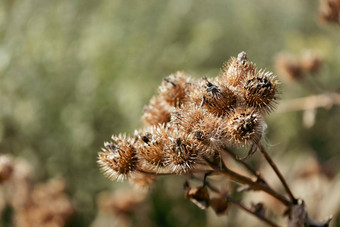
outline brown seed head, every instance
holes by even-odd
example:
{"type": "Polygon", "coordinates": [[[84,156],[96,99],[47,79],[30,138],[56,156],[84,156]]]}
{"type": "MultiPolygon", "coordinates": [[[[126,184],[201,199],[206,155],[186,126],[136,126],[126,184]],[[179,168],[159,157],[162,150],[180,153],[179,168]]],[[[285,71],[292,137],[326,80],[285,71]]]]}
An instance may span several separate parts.
{"type": "Polygon", "coordinates": [[[275,59],[275,67],[278,74],[282,79],[288,82],[290,81],[294,81],[301,80],[303,77],[303,71],[301,66],[298,60],[292,56],[288,54],[279,54],[275,59]]]}
{"type": "Polygon", "coordinates": [[[182,133],[177,133],[179,134],[174,134],[174,137],[171,137],[168,141],[166,152],[166,156],[169,169],[175,173],[180,174],[188,172],[194,168],[196,164],[200,163],[200,154],[198,148],[197,150],[197,145],[194,141],[191,135],[186,134],[182,133]]]}
{"type": "Polygon", "coordinates": [[[153,96],[151,100],[149,106],[148,106],[144,108],[143,121],[144,119],[145,124],[150,126],[155,125],[166,123],[170,121],[170,106],[159,96],[153,96]]]}
{"type": "Polygon", "coordinates": [[[172,114],[172,119],[171,123],[176,126],[178,130],[185,134],[191,134],[194,141],[197,145],[197,149],[201,151],[203,155],[210,155],[213,150],[211,147],[212,144],[217,144],[222,136],[220,132],[221,128],[221,121],[219,117],[210,113],[204,108],[194,105],[189,105],[177,110],[179,111],[172,114]]]}
{"type": "Polygon", "coordinates": [[[243,86],[243,96],[248,106],[256,108],[260,113],[270,112],[274,108],[276,97],[275,97],[277,89],[277,82],[272,79],[271,73],[263,71],[259,71],[255,76],[247,77],[243,86]]]}
{"type": "Polygon", "coordinates": [[[167,128],[163,125],[156,125],[158,126],[151,127],[143,130],[138,137],[138,142],[137,140],[136,146],[140,159],[145,161],[144,166],[145,168],[149,168],[158,170],[158,169],[166,166],[165,159],[165,155],[164,150],[168,140],[169,140],[168,136],[169,128],[167,128]]]}
{"type": "MultiPolygon", "coordinates": [[[[201,91],[200,89],[201,95],[200,103],[199,105],[205,108],[210,112],[216,115],[220,116],[228,114],[230,110],[236,103],[236,97],[234,93],[225,85],[219,81],[219,83],[214,83],[210,82],[207,78],[203,78],[203,82],[201,86],[201,91]]],[[[198,104],[198,100],[196,100],[196,104],[198,104]]]]}
{"type": "Polygon", "coordinates": [[[302,54],[300,62],[301,66],[302,69],[307,72],[314,73],[318,71],[321,65],[322,61],[320,57],[316,54],[310,51],[307,51],[302,54]]]}
{"type": "Polygon", "coordinates": [[[248,74],[254,74],[256,70],[256,66],[253,62],[249,61],[247,57],[245,52],[240,52],[242,53],[239,53],[237,58],[231,58],[231,60],[226,64],[224,66],[222,70],[222,75],[220,79],[221,83],[222,82],[231,88],[232,87],[236,87],[241,84],[248,74]]]}
{"type": "Polygon", "coordinates": [[[58,227],[65,226],[67,220],[74,212],[74,208],[69,199],[64,192],[65,188],[65,184],[62,180],[53,179],[49,183],[39,184],[35,186],[30,192],[28,200],[25,201],[25,205],[15,210],[14,214],[14,218],[15,226],[53,226],[58,227]]]}
{"type": "Polygon", "coordinates": [[[229,135],[227,129],[226,118],[217,116],[209,113],[205,114],[205,118],[201,120],[199,124],[195,125],[193,128],[194,133],[194,137],[199,143],[198,142],[199,147],[203,150],[206,155],[210,155],[212,150],[218,146],[222,146],[228,144],[229,144],[229,135]]]}
{"type": "Polygon", "coordinates": [[[256,110],[251,108],[243,109],[236,110],[234,114],[232,114],[228,120],[228,130],[233,143],[237,145],[249,145],[253,143],[258,143],[261,138],[265,128],[265,124],[260,114],[256,110]]]}
{"type": "Polygon", "coordinates": [[[1,184],[6,181],[11,177],[13,171],[14,165],[13,158],[8,155],[0,155],[0,184],[1,184]]]}
{"type": "Polygon", "coordinates": [[[173,107],[177,107],[184,103],[187,94],[190,90],[191,84],[190,80],[191,80],[189,77],[185,76],[183,72],[176,72],[175,74],[171,75],[163,80],[162,84],[159,88],[159,93],[163,100],[173,107]]]}
{"type": "Polygon", "coordinates": [[[98,153],[98,163],[106,176],[113,180],[122,180],[126,178],[133,172],[137,169],[138,161],[136,150],[132,144],[130,139],[125,136],[120,135],[117,137],[113,136],[112,138],[113,142],[108,142],[104,143],[104,147],[101,152],[98,153]]]}
{"type": "Polygon", "coordinates": [[[181,130],[186,132],[187,133],[191,133],[194,127],[198,124],[199,124],[202,119],[205,118],[206,114],[207,114],[206,110],[196,105],[186,105],[181,108],[176,109],[176,111],[171,113],[171,123],[178,126],[181,130]]]}
{"type": "Polygon", "coordinates": [[[340,24],[340,1],[338,0],[321,0],[320,3],[319,13],[319,17],[322,22],[335,23],[336,23],[340,24]]]}

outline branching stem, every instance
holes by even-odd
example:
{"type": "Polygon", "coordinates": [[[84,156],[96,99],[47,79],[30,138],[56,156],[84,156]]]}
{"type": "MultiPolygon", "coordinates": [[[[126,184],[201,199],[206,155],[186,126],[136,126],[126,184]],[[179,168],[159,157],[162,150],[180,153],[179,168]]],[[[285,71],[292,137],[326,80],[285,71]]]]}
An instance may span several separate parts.
{"type": "Polygon", "coordinates": [[[297,204],[297,200],[294,196],[289,187],[286,181],[283,176],[279,170],[277,166],[266,151],[262,144],[260,143],[257,144],[257,145],[261,153],[262,153],[266,160],[272,168],[280,180],[285,189],[288,194],[290,198],[293,203],[293,204],[297,204]]]}
{"type": "MultiPolygon", "coordinates": [[[[227,195],[226,198],[228,202],[232,203],[241,209],[256,217],[270,226],[277,227],[279,226],[264,216],[258,214],[253,211],[245,206],[241,203],[235,200],[230,196],[227,195]]],[[[204,181],[204,184],[211,190],[216,193],[221,194],[221,192],[215,187],[208,182],[206,181],[204,181]]]]}
{"type": "Polygon", "coordinates": [[[242,165],[252,174],[257,177],[259,181],[261,181],[265,183],[265,180],[261,177],[262,176],[258,174],[257,171],[256,171],[248,164],[243,160],[237,157],[237,155],[229,148],[225,147],[221,149],[224,149],[222,150],[228,153],[235,161],[240,163],[242,165]]]}
{"type": "Polygon", "coordinates": [[[207,159],[208,164],[215,170],[215,173],[223,174],[227,176],[232,180],[239,183],[247,185],[252,189],[254,190],[258,190],[263,191],[269,194],[281,202],[286,206],[290,207],[292,205],[290,201],[289,201],[284,197],[280,194],[276,192],[265,183],[260,181],[254,181],[251,179],[238,173],[233,171],[225,166],[225,165],[222,161],[222,165],[221,166],[219,162],[217,163],[212,162],[208,160],[207,159]]]}
{"type": "Polygon", "coordinates": [[[258,214],[254,212],[250,209],[245,206],[241,203],[233,199],[232,197],[228,196],[227,197],[227,201],[232,203],[243,210],[256,217],[270,226],[275,227],[279,227],[279,226],[270,220],[268,219],[264,216],[258,214]]]}

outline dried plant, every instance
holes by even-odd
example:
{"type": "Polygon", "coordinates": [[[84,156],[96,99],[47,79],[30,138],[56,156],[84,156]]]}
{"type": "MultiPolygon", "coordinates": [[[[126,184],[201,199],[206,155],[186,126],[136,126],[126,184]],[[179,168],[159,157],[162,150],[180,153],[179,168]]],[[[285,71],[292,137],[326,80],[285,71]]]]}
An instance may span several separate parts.
{"type": "MultiPolygon", "coordinates": [[[[261,143],[261,139],[266,128],[264,117],[272,111],[276,106],[278,83],[272,73],[261,69],[257,69],[256,64],[248,60],[246,53],[242,51],[237,58],[232,58],[223,68],[219,76],[215,78],[203,78],[199,80],[195,80],[179,72],[165,79],[159,89],[159,94],[151,99],[150,106],[146,108],[144,116],[145,128],[136,131],[133,137],[122,135],[112,137],[112,141],[104,144],[104,148],[98,154],[98,163],[106,176],[113,180],[134,179],[139,174],[153,176],[178,174],[189,176],[188,180],[185,184],[186,191],[185,196],[201,208],[205,209],[211,207],[218,215],[225,214],[230,205],[234,205],[258,218],[271,226],[279,226],[266,216],[265,208],[262,203],[255,204],[251,207],[247,207],[232,196],[236,193],[232,187],[226,188],[212,181],[213,177],[220,176],[243,185],[236,191],[243,192],[254,190],[263,192],[274,198],[285,207],[289,226],[327,226],[330,219],[319,223],[309,217],[303,199],[298,199],[294,196],[282,174],[261,143]],[[260,174],[246,163],[245,159],[251,157],[256,151],[260,152],[278,177],[286,192],[285,196],[272,188],[260,174]],[[234,150],[241,147],[250,149],[248,155],[241,159],[234,150]],[[190,187],[189,181],[202,181],[201,187],[190,187]],[[239,167],[234,168],[231,160],[243,166],[242,171],[239,167]]],[[[141,181],[152,183],[153,181],[141,181]]]]}
{"type": "Polygon", "coordinates": [[[59,179],[53,179],[47,183],[41,184],[34,184],[32,180],[32,173],[30,165],[26,161],[6,155],[0,155],[0,179],[2,179],[1,185],[2,193],[2,206],[3,208],[7,206],[13,210],[12,218],[14,226],[21,226],[25,227],[38,226],[64,226],[67,220],[74,212],[74,208],[65,193],[65,184],[63,180],[59,179]]]}
{"type": "Polygon", "coordinates": [[[320,20],[324,22],[340,24],[340,1],[338,0],[320,0],[319,15],[320,20]]]}
{"type": "Polygon", "coordinates": [[[98,213],[94,221],[91,226],[95,227],[106,226],[131,226],[131,222],[129,219],[130,214],[137,211],[146,199],[146,192],[141,192],[140,190],[136,190],[129,188],[121,188],[113,192],[109,192],[105,191],[100,193],[97,199],[98,213]]]}
{"type": "Polygon", "coordinates": [[[310,50],[302,53],[301,56],[297,57],[287,53],[281,53],[276,56],[275,63],[275,67],[277,72],[281,79],[287,82],[298,81],[302,80],[309,74],[315,75],[318,71],[321,65],[322,61],[321,57],[317,54],[310,50]]]}

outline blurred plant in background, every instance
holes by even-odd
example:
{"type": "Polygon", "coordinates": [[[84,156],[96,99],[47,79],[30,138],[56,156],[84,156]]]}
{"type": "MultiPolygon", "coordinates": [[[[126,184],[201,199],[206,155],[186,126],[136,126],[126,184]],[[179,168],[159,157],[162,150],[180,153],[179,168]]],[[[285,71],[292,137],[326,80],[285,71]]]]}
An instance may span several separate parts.
{"type": "Polygon", "coordinates": [[[60,179],[53,179],[44,184],[34,184],[32,181],[32,171],[30,165],[24,161],[19,159],[13,159],[12,157],[5,155],[0,155],[0,176],[2,189],[0,194],[2,203],[0,211],[4,210],[8,211],[5,213],[1,212],[1,216],[4,218],[11,218],[14,225],[19,226],[31,227],[32,226],[64,226],[69,218],[74,212],[73,207],[65,193],[65,183],[60,179]],[[10,214],[12,215],[9,217],[5,217],[10,214]]]}
{"type": "MultiPolygon", "coordinates": [[[[99,173],[95,160],[98,147],[113,134],[124,131],[131,133],[141,125],[139,118],[145,105],[162,79],[180,69],[195,76],[212,76],[218,73],[218,69],[226,59],[244,50],[261,66],[273,72],[274,58],[281,50],[296,55],[307,49],[315,50],[322,58],[322,66],[312,80],[316,85],[323,84],[325,89],[317,92],[322,95],[325,91],[339,92],[340,56],[340,31],[337,24],[321,24],[318,20],[319,1],[298,1],[294,0],[271,2],[265,0],[255,1],[184,1],[174,0],[163,2],[152,0],[148,4],[137,1],[81,0],[68,1],[18,0],[0,0],[0,152],[22,157],[32,165],[33,182],[42,182],[53,177],[65,177],[68,194],[72,200],[76,213],[70,221],[70,225],[86,226],[94,220],[97,210],[95,199],[97,194],[103,190],[114,189],[122,186],[108,181],[99,173]]],[[[338,106],[318,109],[314,125],[307,129],[303,126],[302,111],[280,111],[280,104],[279,110],[266,119],[268,126],[266,135],[272,154],[278,159],[284,156],[292,157],[285,165],[299,165],[294,161],[299,156],[313,153],[321,165],[334,166],[336,172],[340,161],[338,127],[340,123],[338,106]]],[[[147,209],[141,209],[151,226],[201,226],[208,222],[218,223],[222,219],[203,213],[183,198],[181,182],[177,177],[164,180],[160,179],[146,203],[147,209]]],[[[310,90],[302,83],[280,84],[280,101],[310,96],[310,90]]],[[[1,219],[1,224],[10,222],[9,214],[5,212],[6,217],[1,219]]],[[[260,165],[256,154],[250,164],[256,166],[260,165]]],[[[131,221],[135,226],[139,219],[131,217],[131,221]]],[[[334,220],[336,226],[339,221],[334,220]]]]}

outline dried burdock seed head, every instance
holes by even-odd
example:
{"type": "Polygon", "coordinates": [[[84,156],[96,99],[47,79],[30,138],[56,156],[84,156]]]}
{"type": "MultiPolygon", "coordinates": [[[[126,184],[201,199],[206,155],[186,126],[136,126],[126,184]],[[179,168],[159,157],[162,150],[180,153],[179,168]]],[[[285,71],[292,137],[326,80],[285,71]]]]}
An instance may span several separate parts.
{"type": "Polygon", "coordinates": [[[284,80],[288,82],[290,81],[294,81],[301,80],[303,77],[303,70],[299,62],[296,58],[291,55],[282,53],[278,55],[275,59],[275,68],[279,76],[284,80]]]}
{"type": "Polygon", "coordinates": [[[322,61],[320,57],[315,53],[309,50],[304,52],[303,52],[299,58],[299,59],[296,58],[291,55],[287,54],[280,54],[276,57],[275,62],[275,66],[278,73],[282,78],[282,79],[287,81],[287,82],[291,81],[295,81],[303,79],[306,75],[306,73],[313,73],[317,72],[321,65],[322,61]]]}
{"type": "Polygon", "coordinates": [[[15,226],[53,226],[57,227],[65,226],[69,218],[74,212],[74,208],[69,199],[65,193],[65,184],[63,180],[58,179],[54,179],[49,182],[44,184],[39,184],[35,186],[32,189],[29,194],[29,199],[25,201],[25,205],[15,210],[14,214],[14,218],[15,226]]]}
{"type": "Polygon", "coordinates": [[[151,100],[149,105],[144,108],[143,121],[144,119],[145,124],[150,126],[169,122],[170,120],[170,106],[159,96],[154,96],[151,100]]]}
{"type": "Polygon", "coordinates": [[[163,125],[159,125],[145,129],[140,133],[139,138],[136,144],[136,149],[138,150],[138,154],[141,160],[145,161],[147,163],[143,163],[145,168],[148,168],[156,170],[166,165],[165,160],[165,155],[164,150],[167,143],[169,139],[168,137],[169,129],[163,125]]]}
{"type": "Polygon", "coordinates": [[[320,3],[319,13],[319,17],[322,22],[327,22],[336,23],[340,24],[340,1],[338,0],[321,0],[320,3]]]}
{"type": "Polygon", "coordinates": [[[245,109],[240,109],[236,110],[233,114],[229,116],[228,123],[228,130],[233,143],[237,145],[248,145],[259,142],[266,127],[265,123],[262,118],[261,114],[254,109],[250,108],[245,109]]]}
{"type": "Polygon", "coordinates": [[[102,148],[102,152],[98,152],[98,163],[106,176],[113,180],[122,180],[126,178],[137,169],[137,166],[139,161],[137,157],[136,150],[132,144],[131,139],[124,136],[120,135],[117,137],[112,137],[113,142],[108,142],[104,143],[104,148],[102,148]]]}
{"type": "Polygon", "coordinates": [[[1,184],[6,181],[11,177],[13,171],[14,165],[13,158],[8,155],[0,155],[0,184],[1,184]]]}
{"type": "Polygon", "coordinates": [[[207,186],[204,186],[191,188],[188,186],[187,185],[185,192],[185,198],[188,199],[196,205],[201,209],[205,209],[209,207],[209,195],[207,186]]]}
{"type": "MultiPolygon", "coordinates": [[[[229,111],[236,103],[236,97],[234,93],[226,86],[222,84],[213,83],[208,80],[207,78],[203,78],[203,80],[201,92],[201,97],[200,106],[204,107],[210,112],[214,114],[219,116],[226,115],[229,111]]],[[[196,104],[198,104],[197,102],[196,100],[196,104]]]]}
{"type": "Polygon", "coordinates": [[[259,71],[255,76],[251,76],[246,79],[242,90],[243,96],[246,102],[247,106],[256,108],[260,113],[270,112],[274,108],[276,97],[275,97],[277,90],[277,81],[274,81],[271,73],[263,71],[259,71]]]}
{"type": "Polygon", "coordinates": [[[171,123],[178,126],[181,130],[186,132],[187,133],[191,133],[193,129],[196,125],[200,123],[201,120],[205,118],[206,114],[207,114],[205,109],[201,108],[200,106],[192,105],[186,105],[186,106],[171,113],[171,123]]]}
{"type": "Polygon", "coordinates": [[[185,76],[183,72],[176,72],[175,74],[171,75],[163,80],[162,84],[159,88],[159,93],[163,100],[173,107],[177,107],[181,105],[185,100],[187,94],[190,90],[191,84],[190,80],[191,80],[189,77],[185,76]]]}
{"type": "Polygon", "coordinates": [[[318,71],[321,65],[322,61],[320,57],[315,53],[314,53],[311,51],[306,51],[302,54],[300,62],[301,66],[302,69],[307,72],[314,73],[318,71]]]}
{"type": "Polygon", "coordinates": [[[194,105],[190,105],[184,107],[174,114],[172,118],[174,119],[170,122],[175,124],[182,133],[191,134],[192,137],[197,145],[197,147],[205,157],[215,153],[213,149],[217,146],[229,144],[228,133],[226,128],[227,126],[223,117],[220,117],[209,112],[204,108],[194,105]]]}
{"type": "Polygon", "coordinates": [[[199,151],[197,145],[192,137],[192,135],[178,132],[173,134],[173,137],[169,138],[167,147],[166,152],[166,159],[168,164],[168,168],[173,172],[177,174],[187,173],[194,169],[196,165],[201,163],[201,156],[199,151]]]}
{"type": "Polygon", "coordinates": [[[254,74],[256,70],[256,66],[253,62],[249,61],[245,52],[240,52],[242,53],[239,53],[237,58],[231,58],[231,59],[228,63],[223,66],[221,78],[219,78],[220,81],[230,87],[236,87],[241,84],[248,74],[254,74]]]}
{"type": "MultiPolygon", "coordinates": [[[[204,145],[208,145],[207,149],[209,150],[209,147],[216,148],[216,146],[226,145],[225,142],[229,143],[227,128],[227,125],[225,121],[225,118],[219,117],[210,113],[205,114],[205,118],[201,120],[199,124],[198,124],[193,127],[194,132],[194,137],[196,140],[201,141],[204,145]]],[[[199,145],[201,145],[200,142],[199,145]]],[[[203,146],[202,149],[204,148],[203,146]]]]}
{"type": "Polygon", "coordinates": [[[229,205],[227,200],[226,196],[220,196],[222,197],[214,198],[210,199],[209,203],[210,203],[211,208],[214,210],[217,215],[223,215],[227,212],[228,206],[229,205]]]}

